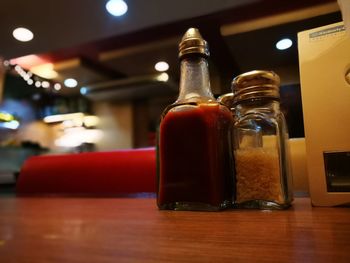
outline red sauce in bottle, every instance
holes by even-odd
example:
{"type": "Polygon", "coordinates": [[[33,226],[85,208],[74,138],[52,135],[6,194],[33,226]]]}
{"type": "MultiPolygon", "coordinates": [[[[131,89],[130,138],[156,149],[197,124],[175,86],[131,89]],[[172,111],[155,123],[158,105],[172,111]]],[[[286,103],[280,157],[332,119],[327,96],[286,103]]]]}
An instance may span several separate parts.
{"type": "Polygon", "coordinates": [[[232,116],[229,110],[225,107],[215,102],[210,102],[194,105],[188,104],[171,108],[163,117],[160,127],[159,140],[159,161],[160,162],[159,173],[158,206],[162,209],[215,210],[223,209],[232,200],[233,190],[232,182],[233,178],[231,139],[231,130],[233,122],[232,116]]]}

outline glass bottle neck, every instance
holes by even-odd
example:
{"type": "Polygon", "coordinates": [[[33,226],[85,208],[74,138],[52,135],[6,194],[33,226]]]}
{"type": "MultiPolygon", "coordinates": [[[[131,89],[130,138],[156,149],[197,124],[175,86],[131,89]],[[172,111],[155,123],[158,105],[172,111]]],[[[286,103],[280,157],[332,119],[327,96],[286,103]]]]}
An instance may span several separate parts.
{"type": "Polygon", "coordinates": [[[177,99],[176,103],[193,102],[202,102],[211,101],[215,100],[215,99],[211,91],[207,60],[201,57],[189,57],[181,60],[180,90],[178,99],[177,99]]]}
{"type": "Polygon", "coordinates": [[[260,113],[273,116],[279,114],[280,112],[280,102],[269,98],[263,98],[259,100],[246,101],[238,104],[237,104],[235,108],[235,113],[238,118],[242,117],[245,115],[253,113],[256,114],[256,113],[260,113]]]}

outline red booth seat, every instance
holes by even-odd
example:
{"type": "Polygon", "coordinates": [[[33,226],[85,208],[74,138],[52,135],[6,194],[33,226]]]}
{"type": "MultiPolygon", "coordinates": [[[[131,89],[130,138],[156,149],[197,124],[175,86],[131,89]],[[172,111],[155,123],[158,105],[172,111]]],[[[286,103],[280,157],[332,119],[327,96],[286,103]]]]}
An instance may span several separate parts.
{"type": "Polygon", "coordinates": [[[125,150],[109,152],[98,152],[63,155],[49,155],[32,157],[25,162],[21,170],[17,183],[17,195],[69,195],[104,196],[116,196],[125,194],[152,193],[156,192],[156,160],[154,147],[145,149],[125,150]]]}

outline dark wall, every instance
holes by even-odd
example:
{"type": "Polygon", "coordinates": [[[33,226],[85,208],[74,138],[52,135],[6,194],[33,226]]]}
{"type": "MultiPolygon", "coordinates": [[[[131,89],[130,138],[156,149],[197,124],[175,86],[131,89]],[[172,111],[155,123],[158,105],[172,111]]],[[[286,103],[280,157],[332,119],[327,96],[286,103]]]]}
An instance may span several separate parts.
{"type": "Polygon", "coordinates": [[[303,119],[302,102],[300,84],[295,84],[289,85],[282,86],[280,90],[281,100],[281,109],[285,115],[288,127],[289,133],[289,138],[295,138],[304,137],[304,126],[303,119]]]}

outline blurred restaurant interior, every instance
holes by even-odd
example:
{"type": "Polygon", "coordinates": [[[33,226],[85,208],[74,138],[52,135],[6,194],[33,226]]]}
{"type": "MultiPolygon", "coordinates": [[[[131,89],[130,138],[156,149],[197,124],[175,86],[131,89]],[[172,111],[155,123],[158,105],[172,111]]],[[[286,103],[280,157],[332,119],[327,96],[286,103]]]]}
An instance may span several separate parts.
{"type": "Polygon", "coordinates": [[[16,178],[25,160],[30,156],[141,148],[155,146],[157,128],[161,114],[165,107],[175,101],[178,93],[179,78],[178,43],[188,27],[197,27],[210,45],[211,56],[209,62],[211,84],[215,97],[230,92],[231,80],[239,74],[254,69],[274,70],[281,78],[281,104],[288,123],[290,138],[304,138],[304,131],[299,74],[297,32],[341,21],[342,17],[337,2],[328,0],[294,1],[260,0],[236,0],[232,1],[190,0],[165,1],[157,0],[128,0],[121,6],[106,8],[107,1],[85,0],[36,0],[30,1],[12,0],[0,2],[0,60],[0,193],[9,194],[14,193],[16,178]],[[292,46],[276,46],[277,42],[288,38],[292,46]]]}

